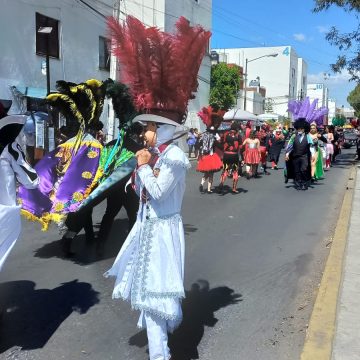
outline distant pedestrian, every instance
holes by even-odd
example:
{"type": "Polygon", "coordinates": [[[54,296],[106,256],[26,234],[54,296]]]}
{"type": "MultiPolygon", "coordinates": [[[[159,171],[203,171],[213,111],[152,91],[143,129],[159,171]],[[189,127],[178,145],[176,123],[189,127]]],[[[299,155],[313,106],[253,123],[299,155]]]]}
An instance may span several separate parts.
{"type": "Polygon", "coordinates": [[[261,159],[260,146],[260,142],[258,138],[256,136],[256,131],[252,130],[248,138],[246,139],[245,140],[242,145],[245,146],[244,159],[244,163],[246,164],[247,172],[247,179],[250,179],[252,177],[257,177],[257,169],[261,159]]]}
{"type": "Polygon", "coordinates": [[[190,128],[187,138],[188,152],[188,157],[191,158],[191,154],[194,152],[194,148],[196,143],[196,136],[193,128],[190,128]]]}
{"type": "Polygon", "coordinates": [[[327,156],[326,157],[326,169],[329,169],[331,165],[333,159],[334,151],[334,144],[333,146],[334,139],[333,128],[329,126],[326,126],[325,128],[325,132],[324,137],[325,137],[327,141],[326,146],[326,152],[327,156]]]}
{"type": "Polygon", "coordinates": [[[269,143],[270,137],[270,129],[269,125],[262,125],[261,127],[259,131],[258,129],[257,136],[260,142],[260,157],[261,157],[260,161],[263,171],[264,175],[270,175],[270,174],[267,170],[267,157],[270,146],[270,141],[269,143]]]}
{"type": "Polygon", "coordinates": [[[195,158],[197,159],[199,155],[200,149],[201,134],[200,134],[198,129],[196,127],[194,130],[194,134],[196,137],[196,141],[194,147],[195,158]]]}
{"type": "Polygon", "coordinates": [[[223,147],[224,152],[223,157],[223,170],[221,175],[219,188],[219,192],[222,192],[224,184],[227,178],[233,178],[232,192],[236,194],[237,192],[238,194],[237,185],[240,173],[240,158],[239,160],[240,147],[242,143],[242,139],[238,133],[238,127],[236,123],[231,123],[231,130],[224,134],[223,147]]]}
{"type": "Polygon", "coordinates": [[[212,193],[213,175],[222,169],[223,164],[219,156],[215,151],[215,148],[220,141],[220,137],[216,130],[221,123],[223,119],[222,115],[218,112],[214,112],[212,108],[208,107],[209,108],[203,108],[199,115],[202,120],[207,127],[207,131],[202,134],[200,154],[198,163],[196,171],[204,173],[199,187],[200,193],[204,193],[204,185],[206,181],[208,182],[207,193],[212,193]]]}
{"type": "Polygon", "coordinates": [[[310,127],[309,123],[303,118],[299,118],[294,124],[297,133],[292,135],[287,146],[285,158],[286,162],[286,182],[293,177],[296,190],[307,190],[311,180],[311,163],[314,153],[313,141],[310,135],[309,136],[310,127]]]}
{"type": "Polygon", "coordinates": [[[271,169],[274,170],[278,170],[278,164],[281,151],[283,148],[285,144],[285,137],[282,132],[281,128],[277,128],[274,135],[269,139],[270,145],[268,155],[268,159],[271,163],[271,169]]]}

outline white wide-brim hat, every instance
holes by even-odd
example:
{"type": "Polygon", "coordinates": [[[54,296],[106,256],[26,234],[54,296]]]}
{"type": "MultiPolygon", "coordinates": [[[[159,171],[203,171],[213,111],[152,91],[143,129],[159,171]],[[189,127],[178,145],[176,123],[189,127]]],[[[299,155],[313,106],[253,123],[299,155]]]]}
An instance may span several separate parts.
{"type": "Polygon", "coordinates": [[[25,115],[8,115],[1,119],[0,120],[0,130],[6,126],[11,125],[24,125],[27,118],[27,116],[25,115]]]}
{"type": "Polygon", "coordinates": [[[189,132],[189,128],[183,125],[181,125],[175,121],[162,116],[157,115],[153,114],[140,114],[142,115],[138,115],[133,119],[133,123],[137,122],[145,126],[147,122],[153,122],[157,123],[162,124],[172,125],[176,127],[175,131],[173,135],[173,140],[177,139],[183,136],[189,132]]]}
{"type": "Polygon", "coordinates": [[[144,123],[151,122],[166,124],[170,125],[179,126],[179,125],[180,124],[175,121],[162,116],[157,115],[153,114],[140,114],[142,115],[137,115],[133,120],[133,122],[138,122],[144,125],[144,123]]]}

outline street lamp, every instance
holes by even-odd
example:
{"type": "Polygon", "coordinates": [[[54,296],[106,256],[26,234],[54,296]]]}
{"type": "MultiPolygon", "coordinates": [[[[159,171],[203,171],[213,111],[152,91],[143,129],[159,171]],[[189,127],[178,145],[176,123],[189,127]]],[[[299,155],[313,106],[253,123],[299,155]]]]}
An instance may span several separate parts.
{"type": "Polygon", "coordinates": [[[246,58],[245,65],[244,83],[244,110],[246,110],[246,105],[247,87],[247,69],[248,63],[252,62],[265,57],[277,57],[278,55],[278,53],[272,53],[270,54],[264,55],[250,60],[246,58]]]}
{"type": "Polygon", "coordinates": [[[47,96],[50,92],[50,72],[49,53],[49,36],[51,33],[53,29],[52,27],[39,27],[38,32],[38,33],[46,35],[46,71],[47,91],[47,96]]]}

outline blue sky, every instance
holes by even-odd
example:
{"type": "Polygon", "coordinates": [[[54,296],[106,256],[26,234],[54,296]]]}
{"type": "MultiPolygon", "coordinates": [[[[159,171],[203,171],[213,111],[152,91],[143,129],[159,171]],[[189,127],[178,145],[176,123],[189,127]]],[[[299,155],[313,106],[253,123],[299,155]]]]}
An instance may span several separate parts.
{"type": "Polygon", "coordinates": [[[293,46],[299,56],[304,58],[308,65],[308,82],[321,82],[326,84],[330,91],[330,97],[335,98],[338,106],[349,106],[346,100],[349,92],[357,85],[353,82],[349,83],[349,76],[346,71],[340,74],[331,73],[329,64],[333,63],[339,53],[338,49],[330,45],[325,38],[326,31],[332,26],[338,27],[342,32],[351,31],[356,28],[357,22],[354,14],[347,14],[341,8],[333,7],[322,13],[313,13],[312,9],[315,2],[311,0],[213,0],[213,33],[211,47],[216,48],[276,46],[289,45],[293,46]],[[324,73],[330,73],[329,79],[324,80],[324,73]]]}

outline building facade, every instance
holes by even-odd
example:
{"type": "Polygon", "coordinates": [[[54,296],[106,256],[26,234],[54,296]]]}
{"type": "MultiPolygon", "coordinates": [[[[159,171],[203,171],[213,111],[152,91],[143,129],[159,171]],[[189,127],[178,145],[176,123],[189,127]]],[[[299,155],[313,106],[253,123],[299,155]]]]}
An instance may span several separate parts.
{"type": "MultiPolygon", "coordinates": [[[[266,88],[266,95],[265,104],[271,104],[272,111],[282,116],[288,116],[287,105],[289,100],[298,99],[302,90],[304,93],[307,80],[307,66],[305,61],[301,58],[299,58],[294,48],[290,46],[280,46],[278,47],[237,48],[227,49],[214,49],[219,55],[219,62],[234,63],[243,67],[246,74],[246,86],[248,87],[251,81],[258,78],[261,85],[266,88]],[[301,81],[301,85],[297,83],[301,81]]],[[[252,101],[248,96],[248,91],[246,91],[246,111],[248,101],[252,101]]],[[[243,92],[243,103],[245,95],[243,92]]]]}
{"type": "MultiPolygon", "coordinates": [[[[309,97],[311,104],[314,100],[318,100],[317,108],[324,107],[329,108],[329,91],[327,87],[322,83],[311,83],[307,85],[307,96],[309,97]]],[[[332,118],[329,114],[325,116],[324,115],[324,119],[323,123],[325,124],[329,124],[329,121],[330,123],[332,118]]]]}
{"type": "Polygon", "coordinates": [[[80,82],[90,78],[105,79],[109,77],[109,58],[105,42],[106,31],[105,16],[112,15],[112,0],[104,0],[100,3],[92,4],[95,11],[78,1],[34,0],[23,1],[17,0],[3,0],[0,16],[0,41],[1,45],[0,70],[0,98],[15,100],[11,109],[12,113],[24,112],[28,106],[30,99],[45,98],[47,86],[46,69],[46,51],[49,51],[50,89],[54,89],[56,80],[80,82]],[[37,32],[39,29],[46,27],[52,29],[49,34],[37,32]]]}
{"type": "MultiPolygon", "coordinates": [[[[22,113],[29,109],[29,105],[37,99],[43,99],[47,93],[46,64],[45,59],[47,50],[49,53],[50,89],[54,90],[56,81],[60,79],[77,83],[93,77],[102,80],[110,77],[111,57],[107,51],[106,40],[106,17],[118,12],[120,19],[130,14],[141,20],[145,25],[156,26],[165,31],[174,31],[174,26],[178,17],[184,16],[190,20],[191,24],[200,24],[207,29],[211,30],[211,0],[198,1],[194,0],[146,0],[132,2],[116,0],[76,0],[68,1],[46,0],[3,0],[0,15],[0,41],[1,45],[0,68],[0,99],[14,99],[11,113],[22,113]],[[40,27],[48,27],[52,29],[50,34],[38,33],[40,27]]],[[[199,127],[199,120],[196,114],[202,107],[208,105],[210,82],[210,57],[207,53],[199,73],[199,89],[196,97],[189,105],[188,122],[190,126],[199,127]]],[[[105,104],[102,118],[110,138],[116,133],[116,125],[109,114],[109,104],[105,104]]]]}
{"type": "Polygon", "coordinates": [[[328,109],[329,111],[327,116],[328,118],[328,125],[332,125],[332,121],[335,116],[337,112],[336,106],[336,102],[335,99],[328,99],[328,109]]]}

